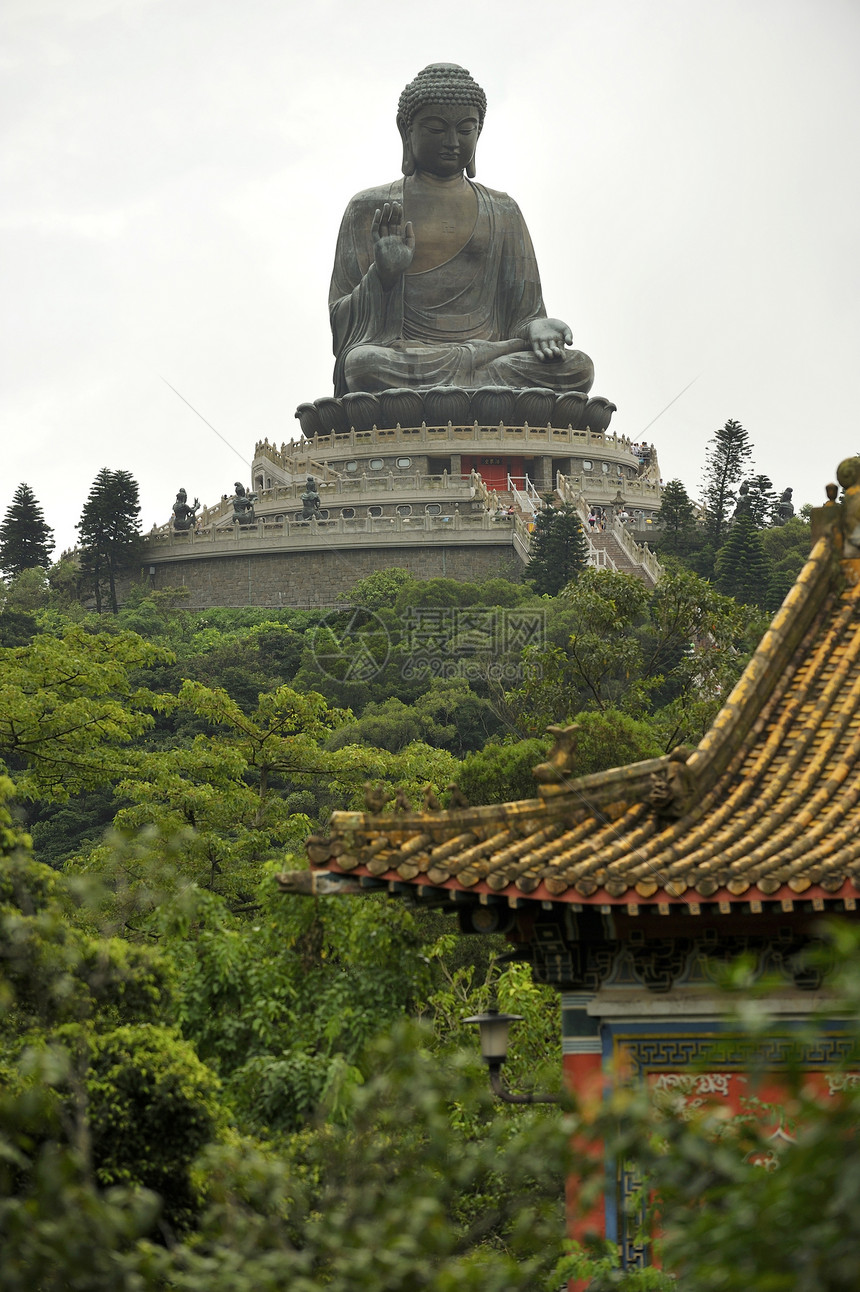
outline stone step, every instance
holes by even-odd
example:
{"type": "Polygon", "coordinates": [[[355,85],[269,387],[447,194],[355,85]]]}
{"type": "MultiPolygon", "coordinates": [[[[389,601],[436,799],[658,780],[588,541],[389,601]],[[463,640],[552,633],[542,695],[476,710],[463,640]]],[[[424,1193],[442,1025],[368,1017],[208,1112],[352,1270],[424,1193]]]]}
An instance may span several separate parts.
{"type": "Polygon", "coordinates": [[[613,534],[607,531],[598,531],[593,533],[589,532],[588,537],[594,547],[607,553],[614,563],[616,568],[620,572],[630,574],[644,582],[649,588],[653,586],[653,581],[649,573],[640,565],[630,559],[613,534]]]}

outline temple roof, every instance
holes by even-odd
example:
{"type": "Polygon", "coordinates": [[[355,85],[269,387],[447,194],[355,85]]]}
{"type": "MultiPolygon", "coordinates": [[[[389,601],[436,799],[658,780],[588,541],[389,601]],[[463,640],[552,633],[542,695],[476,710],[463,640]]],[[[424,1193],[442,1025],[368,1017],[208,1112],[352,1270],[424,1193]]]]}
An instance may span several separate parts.
{"type": "Polygon", "coordinates": [[[448,811],[333,812],[327,837],[307,841],[312,870],[388,881],[393,888],[452,889],[450,896],[478,894],[483,903],[507,897],[514,906],[530,901],[627,908],[632,915],[642,906],[666,912],[682,904],[695,914],[704,905],[743,903],[752,914],[801,899],[819,910],[836,902],[853,911],[860,888],[860,779],[856,765],[860,749],[860,555],[844,537],[850,498],[838,503],[815,512],[813,534],[819,534],[809,559],[731,695],[697,748],[575,779],[575,730],[556,730],[556,748],[535,772],[539,791],[534,799],[448,811]]]}

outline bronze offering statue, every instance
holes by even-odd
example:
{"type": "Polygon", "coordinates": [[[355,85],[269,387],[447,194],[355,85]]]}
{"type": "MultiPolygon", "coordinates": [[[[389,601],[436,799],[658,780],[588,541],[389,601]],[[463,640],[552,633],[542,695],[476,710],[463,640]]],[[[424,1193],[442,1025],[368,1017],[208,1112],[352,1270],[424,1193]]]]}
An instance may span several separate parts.
{"type": "Polygon", "coordinates": [[[301,494],[302,508],[302,520],[309,520],[315,517],[319,510],[321,503],[320,496],[317,490],[315,478],[309,474],[306,481],[306,490],[301,494]]]}
{"type": "Polygon", "coordinates": [[[173,515],[172,526],[174,531],[181,532],[190,530],[194,522],[195,515],[200,506],[199,500],[195,498],[193,506],[189,506],[187,502],[187,492],[181,487],[177,493],[175,502],[172,509],[173,515]]]}
{"type": "Polygon", "coordinates": [[[739,488],[739,494],[733,514],[732,519],[737,520],[743,516],[751,517],[752,511],[752,502],[749,496],[749,482],[742,482],[739,488]]]}
{"type": "Polygon", "coordinates": [[[777,505],[776,525],[782,526],[795,516],[795,509],[792,501],[793,489],[789,486],[783,492],[777,505]]]}
{"type": "Polygon", "coordinates": [[[486,95],[463,67],[444,63],[429,65],[402,91],[396,120],[403,144],[403,179],[358,193],[350,202],[341,225],[329,298],[335,356],[334,394],[402,388],[502,386],[588,392],[593,382],[593,362],[580,350],[567,350],[573,340],[570,328],[562,320],[547,317],[531,238],[517,204],[507,195],[474,182],[476,145],[484,122],[486,95]]]}
{"type": "Polygon", "coordinates": [[[246,491],[241,482],[234,482],[235,495],[232,499],[233,507],[233,522],[242,525],[249,525],[257,522],[253,504],[257,495],[246,491]]]}

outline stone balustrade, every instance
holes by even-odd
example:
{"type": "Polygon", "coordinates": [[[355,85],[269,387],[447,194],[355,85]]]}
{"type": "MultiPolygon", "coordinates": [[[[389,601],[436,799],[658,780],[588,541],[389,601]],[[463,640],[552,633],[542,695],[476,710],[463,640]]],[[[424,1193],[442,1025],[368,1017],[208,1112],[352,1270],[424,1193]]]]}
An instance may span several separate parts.
{"type": "MultiPolygon", "coordinates": [[[[352,505],[360,497],[363,504],[390,501],[390,495],[403,495],[403,502],[414,502],[417,496],[427,494],[429,500],[438,500],[440,495],[454,503],[478,501],[490,506],[494,500],[476,471],[464,477],[449,475],[446,471],[440,474],[379,472],[345,475],[334,480],[318,481],[322,509],[352,505]]],[[[254,509],[266,521],[282,507],[301,510],[301,496],[307,488],[303,480],[292,484],[279,484],[257,492],[254,509]]],[[[204,507],[198,517],[200,529],[205,530],[212,526],[231,527],[233,514],[232,499],[226,498],[211,507],[204,507]]],[[[171,521],[153,530],[154,535],[172,532],[171,521]]]]}
{"type": "Polygon", "coordinates": [[[533,452],[562,454],[592,450],[614,457],[616,453],[622,454],[626,465],[639,462],[628,437],[602,431],[544,426],[474,425],[431,426],[378,428],[358,431],[353,429],[341,434],[319,434],[311,440],[301,439],[282,444],[280,449],[266,441],[257,442],[255,458],[264,456],[287,472],[312,458],[322,462],[329,458],[346,456],[352,451],[406,447],[431,453],[450,452],[486,452],[488,447],[503,448],[516,456],[528,456],[533,452]]]}
{"type": "Polygon", "coordinates": [[[556,482],[557,491],[563,500],[577,507],[579,498],[587,495],[589,504],[612,506],[619,490],[627,507],[659,510],[662,498],[662,489],[658,481],[649,475],[620,480],[595,474],[577,474],[565,475],[559,471],[556,482]]]}
{"type": "Polygon", "coordinates": [[[204,526],[201,530],[176,533],[166,529],[149,534],[147,548],[153,560],[197,558],[258,550],[345,548],[355,545],[380,546],[395,539],[397,545],[457,542],[511,542],[515,518],[501,511],[495,512],[455,512],[451,516],[433,515],[338,518],[303,521],[258,518],[254,525],[204,526]]]}

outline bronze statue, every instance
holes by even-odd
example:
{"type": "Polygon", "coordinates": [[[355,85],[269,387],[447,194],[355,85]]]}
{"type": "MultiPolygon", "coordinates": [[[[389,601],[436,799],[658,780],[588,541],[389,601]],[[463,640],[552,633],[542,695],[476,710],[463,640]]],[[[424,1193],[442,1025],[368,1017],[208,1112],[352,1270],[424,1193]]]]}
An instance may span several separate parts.
{"type": "Polygon", "coordinates": [[[257,522],[253,504],[257,495],[251,492],[247,492],[241,482],[234,482],[235,495],[232,499],[233,507],[233,521],[241,525],[249,525],[257,522]]]}
{"type": "Polygon", "coordinates": [[[303,506],[302,519],[307,520],[312,519],[318,513],[321,503],[320,496],[317,490],[315,478],[310,474],[306,480],[306,490],[301,494],[302,508],[303,506]]]}
{"type": "Polygon", "coordinates": [[[776,524],[782,526],[795,516],[795,509],[792,501],[793,489],[790,486],[783,491],[777,506],[776,524]]]}
{"type": "Polygon", "coordinates": [[[737,520],[744,516],[751,518],[752,512],[752,501],[749,497],[749,486],[748,482],[742,482],[739,488],[739,494],[734,511],[732,516],[732,520],[737,520]]]}
{"type": "Polygon", "coordinates": [[[199,500],[195,498],[193,506],[189,506],[187,502],[187,492],[181,487],[177,493],[175,502],[172,509],[173,515],[172,526],[174,531],[181,532],[190,530],[194,522],[195,515],[200,506],[199,500]]]}
{"type": "Polygon", "coordinates": [[[453,385],[471,389],[485,385],[589,392],[593,379],[593,364],[584,352],[564,348],[572,344],[571,330],[562,320],[546,317],[537,265],[528,230],[516,203],[507,195],[474,182],[476,145],[483,125],[486,95],[464,68],[451,64],[430,64],[401,93],[396,121],[403,141],[403,179],[358,193],[350,202],[341,225],[329,298],[335,356],[334,393],[453,385]]]}

